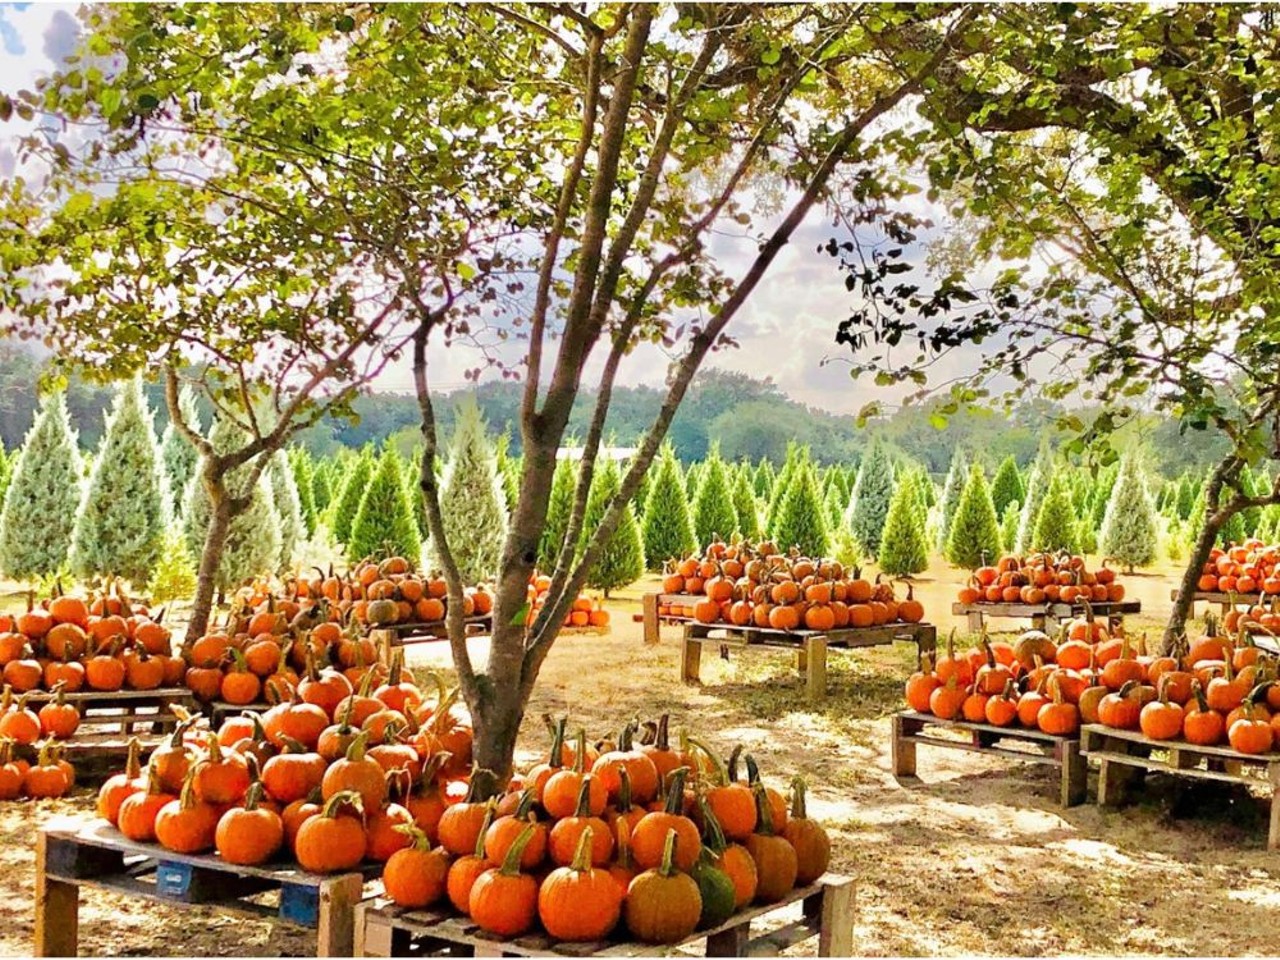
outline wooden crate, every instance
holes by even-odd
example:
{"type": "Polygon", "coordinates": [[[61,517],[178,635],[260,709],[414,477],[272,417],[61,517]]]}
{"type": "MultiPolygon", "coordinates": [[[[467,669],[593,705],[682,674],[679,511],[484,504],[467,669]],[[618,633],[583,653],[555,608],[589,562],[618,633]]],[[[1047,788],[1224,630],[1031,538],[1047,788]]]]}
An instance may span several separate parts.
{"type": "Polygon", "coordinates": [[[701,655],[705,644],[719,645],[726,656],[729,648],[756,645],[791,648],[797,652],[797,669],[806,682],[808,696],[813,700],[820,700],[826,696],[826,657],[829,648],[854,649],[891,644],[896,641],[911,641],[917,644],[918,660],[936,650],[937,630],[933,625],[926,623],[895,623],[863,628],[848,628],[826,631],[799,630],[789,631],[764,628],[690,622],[685,624],[681,650],[680,679],[686,683],[700,683],[701,655]]]}
{"type": "MultiPolygon", "coordinates": [[[[852,938],[854,887],[853,880],[827,873],[814,884],[794,891],[777,904],[748,908],[714,929],[698,932],[673,946],[661,947],[615,939],[591,943],[556,942],[540,933],[507,940],[491,937],[465,918],[445,909],[406,910],[378,897],[356,907],[356,948],[358,956],[387,957],[446,955],[539,957],[544,956],[590,957],[623,957],[664,955],[678,947],[705,941],[705,955],[736,957],[770,955],[816,936],[818,957],[845,956],[856,954],[852,938]],[[750,924],[767,920],[787,920],[788,906],[799,904],[799,918],[752,938],[750,924]]],[[[622,925],[614,937],[626,935],[622,925]]]]}
{"type": "MultiPolygon", "coordinates": [[[[447,627],[444,621],[423,623],[403,623],[370,629],[369,636],[379,649],[448,639],[447,627]]],[[[471,635],[489,632],[492,628],[492,618],[486,615],[469,617],[464,620],[466,632],[471,635]]]]}
{"type": "Polygon", "coordinates": [[[1179,741],[1155,741],[1136,731],[1120,730],[1096,724],[1082,727],[1082,754],[1099,764],[1097,800],[1101,806],[1118,806],[1127,801],[1131,787],[1149,772],[1159,772],[1182,778],[1203,779],[1253,786],[1269,786],[1272,792],[1267,847],[1272,850],[1280,849],[1280,752],[1257,755],[1244,754],[1227,747],[1198,746],[1179,741]]]}
{"type": "Polygon", "coordinates": [[[362,898],[365,875],[378,875],[382,865],[372,865],[367,871],[328,876],[310,874],[293,865],[246,867],[227,864],[215,855],[180,855],[154,845],[134,843],[102,820],[64,819],[43,825],[37,836],[34,956],[75,956],[77,952],[79,889],[87,886],[176,905],[209,905],[317,929],[317,956],[352,956],[354,947],[354,907],[362,898]],[[271,906],[249,899],[275,891],[277,902],[271,906]]]}
{"type": "MultiPolygon", "coordinates": [[[[85,691],[65,695],[66,701],[76,706],[82,716],[76,733],[64,743],[66,757],[74,762],[100,758],[115,759],[127,754],[130,740],[136,736],[146,750],[158,744],[179,723],[180,715],[197,710],[192,692],[183,687],[150,690],[85,691]]],[[[54,696],[46,692],[31,692],[29,701],[37,711],[42,703],[54,696]]]]}
{"type": "Polygon", "coordinates": [[[908,710],[896,714],[892,719],[891,757],[894,775],[899,780],[917,781],[917,745],[922,745],[974,752],[1009,760],[1056,766],[1061,770],[1059,802],[1065,807],[1081,804],[1086,798],[1088,768],[1081,752],[1079,738],[1056,736],[1020,727],[1004,727],[960,721],[946,721],[931,715],[908,710]],[[937,735],[935,730],[954,730],[964,735],[964,740],[937,735]]]}
{"type": "MultiPolygon", "coordinates": [[[[981,602],[970,604],[955,602],[952,606],[953,615],[966,617],[969,630],[974,634],[981,632],[987,617],[1029,619],[1033,628],[1054,633],[1062,622],[1085,614],[1086,608],[1084,604],[1050,603],[1038,604],[981,602]]],[[[1109,627],[1113,628],[1123,621],[1124,615],[1141,613],[1141,602],[1134,600],[1090,603],[1089,607],[1097,617],[1106,617],[1109,627]]]]}

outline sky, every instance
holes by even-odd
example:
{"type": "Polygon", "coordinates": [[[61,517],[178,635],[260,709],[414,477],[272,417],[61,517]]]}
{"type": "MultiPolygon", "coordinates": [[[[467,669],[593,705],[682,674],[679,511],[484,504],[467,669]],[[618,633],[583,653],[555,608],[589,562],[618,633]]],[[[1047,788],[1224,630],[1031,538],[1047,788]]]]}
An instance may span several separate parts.
{"type": "MultiPolygon", "coordinates": [[[[847,349],[834,343],[835,328],[853,306],[834,261],[816,248],[832,235],[821,214],[814,214],[777,258],[768,274],[728,329],[740,346],[713,354],[706,366],[772,379],[785,393],[798,401],[837,413],[855,414],[873,399],[885,404],[896,399],[890,392],[850,378],[847,365],[841,361],[847,349]]],[[[0,3],[0,90],[11,92],[31,85],[40,74],[48,72],[74,48],[80,27],[75,15],[77,4],[0,3]]],[[[625,360],[618,377],[619,385],[663,385],[670,359],[659,349],[644,345],[625,360]]],[[[477,354],[456,348],[438,351],[432,358],[433,386],[444,391],[465,386],[465,370],[478,365],[477,354]]],[[[723,262],[739,275],[744,272],[754,251],[754,240],[717,239],[723,247],[723,262]]],[[[387,369],[376,386],[380,389],[409,393],[414,388],[407,362],[387,369]]],[[[0,177],[11,176],[15,169],[12,125],[0,126],[0,177]]],[[[604,365],[602,355],[588,365],[588,374],[604,365]]]]}

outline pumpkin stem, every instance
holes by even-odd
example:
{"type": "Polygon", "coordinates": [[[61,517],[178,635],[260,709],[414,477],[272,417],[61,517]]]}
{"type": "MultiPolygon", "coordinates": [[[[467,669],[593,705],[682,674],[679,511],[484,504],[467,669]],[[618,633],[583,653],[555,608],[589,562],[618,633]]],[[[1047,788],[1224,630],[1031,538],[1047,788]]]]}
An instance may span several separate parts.
{"type": "Polygon", "coordinates": [[[619,798],[618,809],[621,813],[625,813],[631,810],[633,805],[632,796],[632,788],[629,773],[625,765],[621,764],[618,767],[619,785],[619,798]]]}
{"type": "Polygon", "coordinates": [[[431,847],[430,840],[424,831],[414,822],[396,824],[392,829],[408,836],[414,849],[424,852],[429,851],[431,847]]]}
{"type": "Polygon", "coordinates": [[[625,817],[619,815],[614,822],[614,829],[616,837],[617,864],[625,869],[629,870],[633,868],[633,861],[630,842],[631,830],[625,817]]]}
{"type": "Polygon", "coordinates": [[[280,739],[284,747],[284,752],[288,754],[300,754],[309,752],[306,746],[294,738],[281,733],[280,739]]]}
{"type": "Polygon", "coordinates": [[[670,814],[677,815],[682,814],[684,785],[689,771],[689,767],[681,767],[671,773],[670,782],[667,789],[666,803],[664,810],[670,814]]]}
{"type": "Polygon", "coordinates": [[[346,760],[353,762],[358,762],[364,760],[369,734],[367,730],[361,730],[354,738],[348,747],[346,754],[346,760]]]}
{"type": "Polygon", "coordinates": [[[668,829],[664,844],[663,855],[658,872],[663,877],[670,877],[674,872],[674,856],[677,839],[677,835],[675,829],[668,829]]]}
{"type": "Polygon", "coordinates": [[[707,847],[718,857],[723,854],[728,845],[722,826],[711,808],[704,795],[700,795],[698,801],[703,820],[707,847]]]}
{"type": "Polygon", "coordinates": [[[131,781],[137,779],[141,774],[140,753],[142,745],[136,736],[131,738],[129,742],[124,774],[127,781],[131,781]]]}
{"type": "Polygon", "coordinates": [[[593,833],[592,828],[588,825],[580,836],[570,868],[573,872],[580,873],[588,871],[591,867],[591,852],[593,833]]]}
{"type": "Polygon", "coordinates": [[[806,803],[807,784],[802,776],[796,775],[792,781],[793,798],[791,812],[791,817],[795,819],[807,819],[806,803]]]}
{"type": "Polygon", "coordinates": [[[584,727],[580,727],[575,737],[576,749],[573,771],[580,774],[585,772],[585,761],[587,749],[587,745],[586,732],[584,727]]]}
{"type": "Polygon", "coordinates": [[[575,816],[581,818],[585,818],[590,816],[590,788],[592,784],[593,775],[588,773],[583,776],[580,783],[575,810],[575,816]]]}
{"type": "Polygon", "coordinates": [[[669,750],[669,715],[665,713],[660,716],[657,725],[656,737],[655,744],[658,750],[663,751],[669,750]]]}
{"type": "Polygon", "coordinates": [[[698,739],[689,736],[688,741],[702,753],[711,766],[712,781],[719,786],[724,786],[730,784],[729,773],[724,763],[713,753],[711,749],[698,739]]]}
{"type": "MultiPolygon", "coordinates": [[[[339,807],[346,805],[354,806],[363,815],[365,811],[362,798],[358,791],[351,790],[346,790],[335,793],[324,805],[320,815],[325,817],[332,818],[336,817],[339,807]]],[[[260,787],[260,783],[254,785],[260,787]]]]}
{"type": "MultiPolygon", "coordinates": [[[[567,722],[567,717],[562,717],[551,723],[552,741],[547,765],[553,769],[560,769],[563,765],[563,747],[567,722]]],[[[550,721],[550,716],[543,715],[545,719],[550,721]]]]}
{"type": "Polygon", "coordinates": [[[1198,710],[1201,712],[1207,712],[1210,710],[1204,690],[1198,679],[1192,681],[1191,685],[1193,694],[1196,699],[1198,710]]]}
{"type": "Polygon", "coordinates": [[[775,834],[771,807],[763,783],[756,783],[752,788],[756,803],[760,828],[758,832],[766,836],[771,836],[775,834]]]}
{"type": "Polygon", "coordinates": [[[519,874],[521,857],[536,831],[536,823],[530,822],[523,829],[507,852],[499,871],[502,876],[515,876],[519,874]]]}
{"type": "Polygon", "coordinates": [[[526,820],[530,813],[533,804],[535,800],[535,792],[532,787],[523,790],[517,807],[513,815],[516,820],[526,820]]]}

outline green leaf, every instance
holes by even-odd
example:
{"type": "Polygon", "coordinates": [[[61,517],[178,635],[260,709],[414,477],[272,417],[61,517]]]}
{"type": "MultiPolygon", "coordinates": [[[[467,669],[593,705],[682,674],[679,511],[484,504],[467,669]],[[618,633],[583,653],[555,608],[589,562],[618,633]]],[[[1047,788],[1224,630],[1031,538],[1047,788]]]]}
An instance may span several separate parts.
{"type": "Polygon", "coordinates": [[[515,613],[511,619],[510,626],[525,626],[531,606],[527,601],[515,613]]]}

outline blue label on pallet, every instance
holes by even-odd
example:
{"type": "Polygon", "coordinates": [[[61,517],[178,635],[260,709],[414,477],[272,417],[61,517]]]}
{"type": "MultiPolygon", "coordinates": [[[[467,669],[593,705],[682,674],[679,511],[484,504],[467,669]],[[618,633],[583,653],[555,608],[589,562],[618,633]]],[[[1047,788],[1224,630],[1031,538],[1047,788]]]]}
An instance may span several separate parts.
{"type": "Polygon", "coordinates": [[[290,884],[281,884],[279,914],[282,918],[291,922],[313,928],[318,925],[319,901],[319,888],[290,884]]]}
{"type": "Polygon", "coordinates": [[[157,893],[162,896],[180,899],[186,896],[190,888],[194,868],[187,864],[172,862],[160,861],[157,866],[155,875],[157,893]]]}

